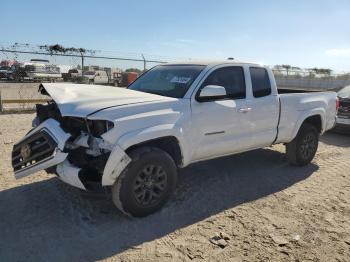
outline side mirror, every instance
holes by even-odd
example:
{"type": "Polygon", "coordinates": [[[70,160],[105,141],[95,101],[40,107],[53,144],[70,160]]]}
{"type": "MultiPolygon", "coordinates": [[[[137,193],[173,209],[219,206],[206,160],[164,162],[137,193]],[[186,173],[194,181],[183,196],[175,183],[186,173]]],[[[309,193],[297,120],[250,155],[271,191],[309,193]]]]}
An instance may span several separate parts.
{"type": "Polygon", "coordinates": [[[226,90],[223,86],[213,85],[207,85],[201,90],[199,96],[197,97],[197,101],[199,102],[203,102],[212,101],[225,98],[227,94],[226,91],[226,90]]]}

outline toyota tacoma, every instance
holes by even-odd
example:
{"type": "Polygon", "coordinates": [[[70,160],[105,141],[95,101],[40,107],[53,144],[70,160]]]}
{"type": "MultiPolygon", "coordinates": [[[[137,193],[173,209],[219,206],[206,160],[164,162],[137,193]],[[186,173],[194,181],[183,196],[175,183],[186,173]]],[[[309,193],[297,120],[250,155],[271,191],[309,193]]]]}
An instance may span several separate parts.
{"type": "Polygon", "coordinates": [[[12,163],[16,178],[24,177],[41,170],[56,174],[62,181],[84,190],[92,189],[97,184],[102,187],[110,187],[114,204],[123,212],[132,216],[144,216],[155,212],[165,204],[175,189],[177,178],[177,170],[196,162],[256,149],[281,143],[286,145],[286,158],[293,165],[303,166],[311,162],[317,151],[319,136],[334,126],[336,117],[337,103],[336,92],[312,92],[278,89],[272,71],[268,68],[257,64],[232,61],[219,62],[183,63],[158,65],[142,75],[126,89],[103,86],[60,83],[54,84],[44,83],[38,88],[41,93],[50,97],[48,104],[36,106],[36,117],[33,121],[33,127],[25,137],[13,146],[12,163]]]}

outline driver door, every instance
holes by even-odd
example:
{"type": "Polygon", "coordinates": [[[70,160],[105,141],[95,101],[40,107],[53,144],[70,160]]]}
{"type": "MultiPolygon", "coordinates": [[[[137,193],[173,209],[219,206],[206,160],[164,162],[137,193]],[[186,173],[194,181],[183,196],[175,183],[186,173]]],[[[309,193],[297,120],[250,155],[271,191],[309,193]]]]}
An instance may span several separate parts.
{"type": "Polygon", "coordinates": [[[222,155],[230,154],[246,150],[251,147],[251,124],[248,117],[249,111],[248,103],[246,97],[246,90],[245,77],[243,67],[237,66],[223,66],[213,70],[204,81],[196,93],[196,97],[198,97],[202,88],[208,85],[214,85],[223,86],[226,91],[226,98],[213,99],[212,101],[200,102],[194,98],[192,100],[192,121],[194,133],[192,135],[194,138],[194,146],[192,158],[193,161],[203,160],[222,155]]]}

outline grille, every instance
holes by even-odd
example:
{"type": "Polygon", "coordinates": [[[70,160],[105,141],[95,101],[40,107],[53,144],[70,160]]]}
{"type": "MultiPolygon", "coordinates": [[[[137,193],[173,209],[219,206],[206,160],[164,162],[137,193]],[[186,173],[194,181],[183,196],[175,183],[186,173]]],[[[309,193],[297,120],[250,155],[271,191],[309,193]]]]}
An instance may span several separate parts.
{"type": "Polygon", "coordinates": [[[12,165],[15,172],[23,169],[29,167],[33,166],[37,164],[41,161],[46,159],[51,158],[57,145],[57,143],[53,140],[51,136],[44,131],[36,133],[26,139],[15,145],[14,145],[12,153],[12,165]]]}

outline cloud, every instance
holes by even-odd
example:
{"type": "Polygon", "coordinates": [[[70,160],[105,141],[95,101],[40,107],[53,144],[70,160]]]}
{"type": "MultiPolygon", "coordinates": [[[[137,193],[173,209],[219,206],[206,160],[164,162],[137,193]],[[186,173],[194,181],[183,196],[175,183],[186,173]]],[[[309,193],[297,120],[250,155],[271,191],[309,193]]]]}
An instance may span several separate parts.
{"type": "Polygon", "coordinates": [[[325,51],[325,53],[327,56],[340,57],[350,57],[350,48],[335,48],[333,49],[329,49],[325,51]]]}

